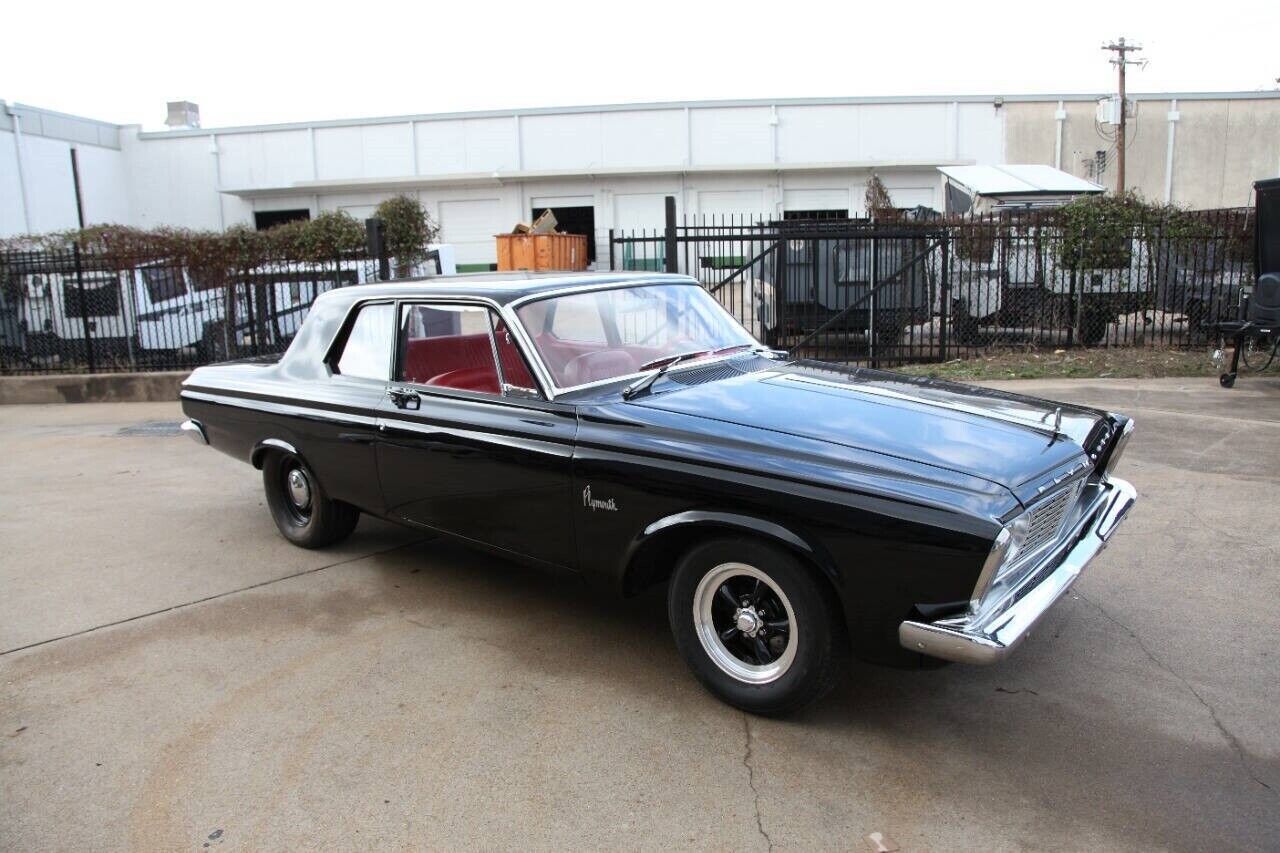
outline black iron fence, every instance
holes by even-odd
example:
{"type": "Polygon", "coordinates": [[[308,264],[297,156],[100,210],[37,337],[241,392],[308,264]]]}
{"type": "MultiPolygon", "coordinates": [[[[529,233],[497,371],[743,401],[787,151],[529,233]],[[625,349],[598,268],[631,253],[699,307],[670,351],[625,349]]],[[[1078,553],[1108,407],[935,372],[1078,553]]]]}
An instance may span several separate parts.
{"type": "MultiPolygon", "coordinates": [[[[619,270],[677,271],[693,275],[761,341],[806,357],[886,366],[916,361],[941,361],[1007,347],[1146,346],[1185,348],[1209,345],[1214,322],[1236,318],[1241,297],[1254,282],[1253,210],[1245,208],[1195,212],[1155,211],[1120,223],[1083,224],[1052,211],[1019,211],[945,220],[926,210],[902,212],[877,222],[844,219],[760,221],[747,217],[705,217],[650,231],[610,232],[609,266],[619,270]]],[[[388,277],[439,272],[438,257],[407,266],[376,252],[341,252],[330,258],[253,257],[238,263],[214,262],[196,252],[180,261],[135,244],[129,251],[89,252],[76,248],[0,252],[0,373],[90,372],[180,369],[221,359],[280,352],[287,347],[319,293],[388,277]]]]}
{"type": "Polygon", "coordinates": [[[1241,294],[1253,281],[1253,210],[1151,211],[1122,222],[1079,223],[1054,211],[1019,210],[946,220],[922,208],[879,220],[758,221],[747,217],[702,217],[652,231],[610,232],[610,264],[613,269],[681,272],[694,276],[761,341],[809,358],[880,365],[946,360],[1000,347],[1153,346],[1183,348],[1207,345],[1213,336],[1212,323],[1236,317],[1241,294]]]}
{"type": "Polygon", "coordinates": [[[441,269],[435,253],[408,265],[362,252],[335,255],[332,259],[258,258],[240,265],[175,260],[136,246],[127,254],[116,252],[96,254],[72,249],[0,252],[0,373],[106,372],[184,369],[212,361],[282,352],[295,335],[316,297],[329,290],[398,276],[437,274],[441,269]]]}

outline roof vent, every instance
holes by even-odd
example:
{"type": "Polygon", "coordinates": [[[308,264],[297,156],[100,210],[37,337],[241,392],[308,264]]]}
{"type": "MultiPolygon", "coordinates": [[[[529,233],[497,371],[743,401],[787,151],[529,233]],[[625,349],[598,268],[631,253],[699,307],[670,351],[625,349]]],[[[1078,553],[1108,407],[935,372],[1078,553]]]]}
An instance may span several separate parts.
{"type": "Polygon", "coordinates": [[[179,101],[175,102],[167,102],[167,114],[166,125],[172,129],[194,129],[200,127],[199,108],[197,104],[187,101],[179,101]]]}

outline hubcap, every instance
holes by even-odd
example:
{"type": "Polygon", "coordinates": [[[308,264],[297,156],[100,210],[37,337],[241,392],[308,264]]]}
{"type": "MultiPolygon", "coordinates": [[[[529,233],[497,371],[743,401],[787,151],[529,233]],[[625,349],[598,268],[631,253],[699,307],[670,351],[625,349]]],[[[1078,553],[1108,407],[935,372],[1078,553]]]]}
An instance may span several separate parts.
{"type": "Polygon", "coordinates": [[[288,492],[294,507],[300,511],[306,511],[311,505],[311,487],[307,476],[301,468],[294,468],[288,473],[287,480],[288,492]]]}
{"type": "Polygon", "coordinates": [[[751,607],[740,608],[736,611],[735,624],[738,631],[750,637],[754,637],[763,625],[763,621],[755,609],[751,607]]]}
{"type": "Polygon", "coordinates": [[[726,563],[714,567],[702,579],[694,593],[693,614],[695,628],[702,646],[716,666],[735,679],[752,684],[765,684],[780,678],[790,667],[796,656],[795,614],[789,601],[778,584],[759,568],[741,563],[726,563]]]}

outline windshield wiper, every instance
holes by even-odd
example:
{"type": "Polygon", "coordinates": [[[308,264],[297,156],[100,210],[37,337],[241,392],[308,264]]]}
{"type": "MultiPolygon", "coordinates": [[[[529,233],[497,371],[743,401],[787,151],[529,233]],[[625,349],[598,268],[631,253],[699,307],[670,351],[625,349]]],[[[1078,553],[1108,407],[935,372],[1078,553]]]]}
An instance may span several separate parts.
{"type": "MultiPolygon", "coordinates": [[[[640,393],[650,388],[655,381],[673,366],[691,358],[707,354],[707,349],[682,353],[671,357],[663,357],[668,359],[658,368],[627,387],[622,393],[624,399],[629,400],[640,393]]],[[[642,366],[642,370],[648,368],[654,362],[650,362],[642,366]]]]}

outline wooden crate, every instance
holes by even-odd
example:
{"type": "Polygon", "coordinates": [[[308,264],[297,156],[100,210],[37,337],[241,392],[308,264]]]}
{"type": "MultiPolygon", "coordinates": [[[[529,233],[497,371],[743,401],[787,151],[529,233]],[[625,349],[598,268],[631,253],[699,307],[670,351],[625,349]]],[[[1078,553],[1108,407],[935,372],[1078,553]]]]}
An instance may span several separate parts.
{"type": "Polygon", "coordinates": [[[498,266],[498,271],[527,270],[539,271],[550,270],[577,271],[586,270],[588,262],[586,236],[576,234],[549,233],[545,234],[496,234],[498,266]]]}

